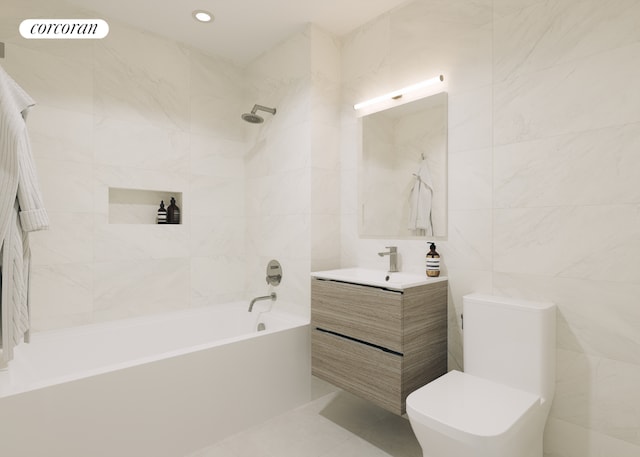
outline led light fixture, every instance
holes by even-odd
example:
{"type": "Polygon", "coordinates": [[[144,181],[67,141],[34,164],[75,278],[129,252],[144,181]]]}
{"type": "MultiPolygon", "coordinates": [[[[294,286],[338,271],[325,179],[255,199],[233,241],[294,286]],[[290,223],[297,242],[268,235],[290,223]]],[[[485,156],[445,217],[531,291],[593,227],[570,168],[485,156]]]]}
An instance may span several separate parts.
{"type": "Polygon", "coordinates": [[[212,21],[214,16],[210,13],[206,11],[202,10],[194,10],[192,13],[193,18],[198,21],[203,23],[207,23],[212,21]]]}
{"type": "Polygon", "coordinates": [[[444,81],[444,75],[440,75],[403,88],[377,97],[358,103],[353,106],[355,110],[361,109],[381,102],[400,98],[404,95],[418,90],[444,81]]]}

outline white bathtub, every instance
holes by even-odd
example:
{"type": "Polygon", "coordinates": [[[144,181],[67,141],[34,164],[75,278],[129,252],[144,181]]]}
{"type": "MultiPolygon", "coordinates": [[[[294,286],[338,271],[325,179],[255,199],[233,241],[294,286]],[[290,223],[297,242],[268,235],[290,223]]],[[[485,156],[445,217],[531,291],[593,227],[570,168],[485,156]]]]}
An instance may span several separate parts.
{"type": "Polygon", "coordinates": [[[274,311],[266,313],[248,313],[246,301],[150,317],[132,319],[34,334],[31,343],[19,345],[7,372],[0,372],[0,457],[180,457],[308,401],[310,396],[309,322],[294,316],[274,311]],[[258,322],[263,322],[267,330],[256,332],[258,322]]]}

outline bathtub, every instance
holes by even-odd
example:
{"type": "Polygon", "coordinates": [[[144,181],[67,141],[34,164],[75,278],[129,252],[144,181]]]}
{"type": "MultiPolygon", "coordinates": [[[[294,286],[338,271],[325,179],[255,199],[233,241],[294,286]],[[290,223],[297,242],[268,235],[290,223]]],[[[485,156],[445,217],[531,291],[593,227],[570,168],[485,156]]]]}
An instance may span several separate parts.
{"type": "Polygon", "coordinates": [[[247,302],[238,302],[142,318],[137,318],[60,330],[35,333],[30,343],[16,346],[15,358],[4,372],[0,372],[0,457],[181,457],[310,400],[309,320],[276,311],[247,313],[247,302]],[[256,331],[259,323],[264,324],[265,330],[256,331]]]}

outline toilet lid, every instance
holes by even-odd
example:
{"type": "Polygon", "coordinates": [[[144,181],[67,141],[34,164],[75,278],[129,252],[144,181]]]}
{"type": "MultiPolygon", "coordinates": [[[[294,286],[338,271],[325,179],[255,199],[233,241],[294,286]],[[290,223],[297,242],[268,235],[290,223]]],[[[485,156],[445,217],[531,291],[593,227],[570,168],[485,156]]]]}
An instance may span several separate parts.
{"type": "Polygon", "coordinates": [[[451,371],[409,395],[406,402],[409,417],[448,435],[470,434],[479,437],[497,436],[505,433],[521,417],[540,403],[537,395],[506,386],[486,379],[457,371],[451,371]]]}

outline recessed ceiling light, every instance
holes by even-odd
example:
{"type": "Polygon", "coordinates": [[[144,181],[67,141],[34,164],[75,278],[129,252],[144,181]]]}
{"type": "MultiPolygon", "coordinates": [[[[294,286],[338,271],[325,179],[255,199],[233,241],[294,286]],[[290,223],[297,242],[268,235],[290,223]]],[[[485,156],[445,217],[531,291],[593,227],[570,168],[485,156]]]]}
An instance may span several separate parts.
{"type": "Polygon", "coordinates": [[[192,15],[197,21],[205,23],[210,22],[211,22],[214,18],[212,14],[206,11],[202,10],[193,10],[192,15]]]}

